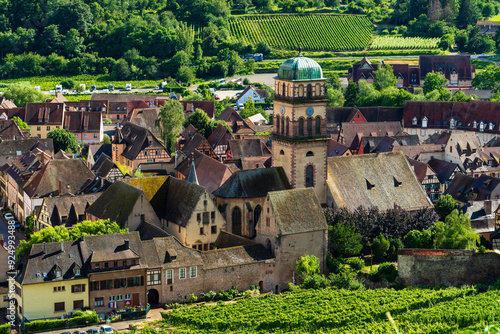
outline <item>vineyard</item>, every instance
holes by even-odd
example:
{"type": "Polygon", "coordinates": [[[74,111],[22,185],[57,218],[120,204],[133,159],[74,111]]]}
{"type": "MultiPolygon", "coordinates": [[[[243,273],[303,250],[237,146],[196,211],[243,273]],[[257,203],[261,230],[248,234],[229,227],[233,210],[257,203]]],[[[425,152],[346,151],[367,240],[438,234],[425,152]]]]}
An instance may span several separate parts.
{"type": "Polygon", "coordinates": [[[304,290],[293,293],[286,293],[280,296],[272,295],[262,298],[245,299],[233,304],[219,304],[215,306],[205,306],[176,310],[163,314],[162,326],[174,332],[237,333],[324,333],[328,332],[343,333],[394,333],[393,325],[388,321],[386,314],[389,311],[400,333],[454,333],[469,329],[476,331],[485,328],[487,324],[497,326],[500,322],[499,291],[491,291],[484,293],[477,293],[475,288],[466,287],[437,290],[409,288],[403,290],[383,289],[359,291],[337,290],[332,288],[320,290],[304,290]]]}
{"type": "Polygon", "coordinates": [[[374,39],[369,49],[376,50],[384,50],[407,49],[437,49],[440,39],[438,38],[431,38],[409,37],[378,36],[374,38],[374,39]]]}
{"type": "Polygon", "coordinates": [[[272,47],[278,49],[297,49],[299,45],[305,50],[323,50],[336,51],[359,50],[366,48],[371,38],[373,26],[369,19],[364,16],[354,15],[330,15],[323,14],[319,15],[261,15],[236,17],[230,21],[230,30],[235,39],[254,45],[261,41],[265,41],[272,47]]]}

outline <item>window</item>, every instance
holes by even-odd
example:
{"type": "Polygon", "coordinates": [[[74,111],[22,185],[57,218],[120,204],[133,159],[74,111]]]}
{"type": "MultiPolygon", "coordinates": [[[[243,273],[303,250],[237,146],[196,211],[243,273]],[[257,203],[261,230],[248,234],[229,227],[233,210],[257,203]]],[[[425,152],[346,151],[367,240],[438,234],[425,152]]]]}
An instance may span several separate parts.
{"type": "Polygon", "coordinates": [[[100,269],[100,267],[99,263],[96,263],[95,265],[95,269],[100,269]]]}
{"type": "Polygon", "coordinates": [[[84,304],[84,301],[82,300],[77,300],[73,301],[73,309],[79,309],[83,308],[84,304]]]}
{"type": "Polygon", "coordinates": [[[425,116],[422,120],[422,127],[426,128],[428,125],[428,120],[425,116]]]}
{"type": "Polygon", "coordinates": [[[214,225],[212,226],[211,227],[211,234],[216,234],[217,232],[217,227],[218,226],[214,225]]]}
{"type": "Polygon", "coordinates": [[[412,120],[412,125],[417,125],[418,120],[417,119],[415,116],[412,120]]]}
{"type": "Polygon", "coordinates": [[[71,288],[71,292],[74,293],[78,293],[85,292],[85,284],[75,284],[77,285],[72,285],[71,288]]]}
{"type": "Polygon", "coordinates": [[[204,229],[202,226],[200,229],[200,235],[203,235],[204,233],[204,229]]]}
{"type": "Polygon", "coordinates": [[[64,312],[65,310],[65,302],[58,302],[54,303],[54,312],[64,312]]]}
{"type": "Polygon", "coordinates": [[[314,167],[311,165],[310,165],[306,167],[305,174],[305,187],[314,187],[314,167]]]}
{"type": "Polygon", "coordinates": [[[201,213],[197,213],[197,221],[201,221],[201,213]]]}
{"type": "Polygon", "coordinates": [[[489,130],[493,130],[494,128],[494,123],[490,122],[489,125],[489,130]]]}
{"type": "Polygon", "coordinates": [[[125,294],[124,296],[124,300],[131,300],[131,294],[125,294]]]}
{"type": "Polygon", "coordinates": [[[180,268],[179,271],[179,278],[181,279],[185,279],[186,277],[186,269],[184,268],[180,268]]]}
{"type": "Polygon", "coordinates": [[[314,154],[312,151],[308,151],[306,154],[306,157],[310,157],[315,155],[314,154]]]}
{"type": "Polygon", "coordinates": [[[266,217],[266,226],[268,226],[269,228],[270,224],[270,217],[266,217]]]}
{"type": "Polygon", "coordinates": [[[108,268],[109,266],[109,265],[106,261],[104,264],[104,268],[108,268]]]}
{"type": "Polygon", "coordinates": [[[118,267],[118,263],[116,260],[113,264],[113,267],[118,267]]]}
{"type": "Polygon", "coordinates": [[[299,132],[299,136],[303,136],[304,134],[304,120],[301,116],[301,118],[299,118],[299,126],[298,124],[299,130],[298,130],[299,132]]]}
{"type": "Polygon", "coordinates": [[[46,129],[46,131],[50,131],[50,126],[47,126],[46,129]]]}
{"type": "Polygon", "coordinates": [[[212,211],[211,214],[211,220],[214,221],[215,219],[215,211],[212,211]]]}
{"type": "Polygon", "coordinates": [[[41,131],[41,127],[39,126],[37,126],[37,131],[41,131]]]}
{"type": "Polygon", "coordinates": [[[60,278],[62,276],[62,272],[60,268],[57,268],[55,272],[55,274],[56,278],[60,278]]]}
{"type": "Polygon", "coordinates": [[[113,302],[116,301],[116,296],[109,296],[109,302],[113,302]]]}
{"type": "Polygon", "coordinates": [[[320,135],[321,133],[321,119],[320,117],[316,117],[315,124],[315,129],[316,135],[320,135]]]}
{"type": "Polygon", "coordinates": [[[197,267],[190,267],[190,278],[194,278],[197,277],[197,267]]]}
{"type": "Polygon", "coordinates": [[[80,269],[78,266],[76,269],[75,267],[74,273],[75,271],[75,276],[79,276],[80,274],[80,269]]]}
{"type": "Polygon", "coordinates": [[[284,155],[284,151],[282,150],[280,150],[280,155],[284,155]]]}
{"type": "Polygon", "coordinates": [[[312,135],[312,119],[310,116],[307,120],[307,135],[310,136],[312,135]]]}
{"type": "Polygon", "coordinates": [[[148,272],[147,280],[147,284],[150,285],[154,285],[161,284],[161,270],[159,269],[155,269],[148,272]]]}
{"type": "Polygon", "coordinates": [[[477,121],[473,121],[473,128],[477,128],[477,121]]]}
{"type": "Polygon", "coordinates": [[[5,295],[3,298],[4,301],[8,301],[9,299],[8,295],[5,295]]]}
{"type": "Polygon", "coordinates": [[[122,264],[123,267],[127,266],[127,261],[123,261],[122,264]]]}
{"type": "Polygon", "coordinates": [[[118,301],[122,301],[123,299],[123,295],[120,294],[116,296],[116,300],[118,301]]]}
{"type": "Polygon", "coordinates": [[[131,264],[132,266],[136,265],[136,260],[134,259],[131,260],[131,264]]]}
{"type": "Polygon", "coordinates": [[[166,276],[167,284],[171,284],[173,283],[173,279],[172,270],[167,270],[166,272],[166,276]]]}
{"type": "Polygon", "coordinates": [[[209,224],[209,212],[204,212],[203,215],[203,224],[209,224]]]}
{"type": "Polygon", "coordinates": [[[425,129],[421,129],[420,131],[420,135],[423,136],[425,136],[426,132],[426,130],[425,129]]]}
{"type": "Polygon", "coordinates": [[[451,129],[455,128],[456,123],[455,119],[452,118],[450,121],[450,127],[451,129]]]}
{"type": "Polygon", "coordinates": [[[97,133],[96,135],[95,133],[93,136],[94,139],[97,139],[98,137],[97,133]]]}
{"type": "Polygon", "coordinates": [[[481,121],[479,125],[479,130],[480,132],[484,131],[485,125],[485,123],[481,121]]]}

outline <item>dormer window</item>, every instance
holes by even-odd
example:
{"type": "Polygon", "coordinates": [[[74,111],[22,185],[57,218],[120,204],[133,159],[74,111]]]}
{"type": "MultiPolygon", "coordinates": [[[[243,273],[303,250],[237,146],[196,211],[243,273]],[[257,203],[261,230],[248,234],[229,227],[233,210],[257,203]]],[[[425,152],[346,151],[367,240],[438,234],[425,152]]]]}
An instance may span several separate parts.
{"type": "Polygon", "coordinates": [[[81,270],[79,266],[75,266],[74,271],[74,275],[76,276],[80,276],[81,272],[81,270]]]}
{"type": "Polygon", "coordinates": [[[450,121],[450,128],[453,129],[455,128],[456,124],[456,120],[452,118],[450,121]]]}
{"type": "Polygon", "coordinates": [[[415,116],[412,120],[412,125],[417,125],[418,121],[416,117],[415,116]]]}
{"type": "Polygon", "coordinates": [[[56,278],[60,278],[62,276],[62,272],[61,268],[57,267],[56,266],[55,272],[55,276],[56,278]]]}
{"type": "Polygon", "coordinates": [[[473,121],[473,128],[477,128],[477,121],[473,121]]]}
{"type": "Polygon", "coordinates": [[[493,130],[494,129],[494,125],[496,125],[492,122],[490,122],[489,125],[489,130],[493,130]]]}
{"type": "Polygon", "coordinates": [[[422,127],[425,128],[428,126],[428,121],[427,117],[423,116],[425,117],[422,119],[422,127]]]}
{"type": "Polygon", "coordinates": [[[482,120],[479,124],[479,131],[482,132],[483,132],[485,128],[485,124],[482,120]]]}

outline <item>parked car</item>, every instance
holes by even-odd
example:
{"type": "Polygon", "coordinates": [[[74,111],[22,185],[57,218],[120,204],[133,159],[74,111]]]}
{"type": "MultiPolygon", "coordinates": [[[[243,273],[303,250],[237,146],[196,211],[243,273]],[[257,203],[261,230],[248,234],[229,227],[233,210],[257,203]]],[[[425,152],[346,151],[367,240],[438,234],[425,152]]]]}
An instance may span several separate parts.
{"type": "Polygon", "coordinates": [[[14,220],[14,216],[10,213],[6,213],[5,215],[4,213],[4,217],[7,221],[11,220],[14,220]]]}
{"type": "Polygon", "coordinates": [[[62,85],[56,85],[55,91],[58,92],[56,93],[62,92],[62,85]]]}
{"type": "Polygon", "coordinates": [[[131,83],[127,83],[125,89],[127,91],[131,91],[132,86],[131,83]]]}
{"type": "Polygon", "coordinates": [[[216,94],[214,94],[215,101],[216,100],[220,100],[220,97],[216,94]]]}
{"type": "Polygon", "coordinates": [[[76,331],[74,331],[73,334],[88,334],[84,331],[78,330],[76,331]]]}
{"type": "Polygon", "coordinates": [[[90,92],[91,91],[92,92],[96,90],[96,85],[92,85],[91,88],[90,92]]]}
{"type": "Polygon", "coordinates": [[[109,84],[108,89],[110,90],[108,91],[113,91],[114,89],[114,88],[113,84],[109,84]]]}
{"type": "Polygon", "coordinates": [[[60,334],[72,334],[69,332],[63,332],[60,334]]]}
{"type": "Polygon", "coordinates": [[[99,330],[95,328],[93,328],[88,330],[85,332],[88,334],[99,334],[99,330]]]}
{"type": "Polygon", "coordinates": [[[105,334],[109,334],[114,332],[114,331],[111,327],[106,325],[102,325],[100,328],[100,333],[105,334]]]}

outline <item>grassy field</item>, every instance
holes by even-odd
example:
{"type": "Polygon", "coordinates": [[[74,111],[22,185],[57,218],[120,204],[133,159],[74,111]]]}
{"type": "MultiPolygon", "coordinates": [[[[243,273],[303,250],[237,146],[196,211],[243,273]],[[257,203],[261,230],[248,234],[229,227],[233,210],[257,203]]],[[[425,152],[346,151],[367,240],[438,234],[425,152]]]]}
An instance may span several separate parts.
{"type": "Polygon", "coordinates": [[[493,17],[492,17],[486,21],[491,21],[500,22],[500,15],[498,15],[493,17]]]}
{"type": "Polygon", "coordinates": [[[319,290],[306,290],[243,300],[230,304],[218,304],[214,306],[205,306],[176,310],[163,314],[164,320],[159,324],[160,328],[177,333],[365,333],[395,333],[395,326],[402,333],[432,333],[436,334],[447,333],[459,333],[465,330],[482,331],[488,325],[500,325],[500,309],[499,305],[500,291],[491,291],[479,294],[473,286],[463,288],[431,289],[408,288],[397,291],[393,289],[382,289],[358,291],[339,290],[330,288],[319,290]],[[389,322],[387,315],[388,311],[394,320],[394,323],[389,322]]]}
{"type": "Polygon", "coordinates": [[[438,48],[440,40],[439,38],[430,38],[408,37],[384,36],[376,36],[370,46],[370,49],[375,50],[389,50],[412,49],[434,49],[438,48]]]}

